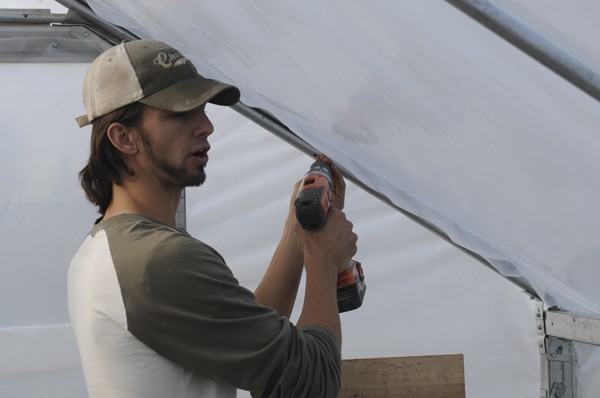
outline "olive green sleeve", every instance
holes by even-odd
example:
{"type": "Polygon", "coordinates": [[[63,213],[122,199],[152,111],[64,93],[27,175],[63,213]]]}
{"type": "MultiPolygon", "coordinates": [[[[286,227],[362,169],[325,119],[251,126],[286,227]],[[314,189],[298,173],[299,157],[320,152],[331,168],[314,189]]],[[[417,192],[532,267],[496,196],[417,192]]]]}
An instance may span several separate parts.
{"type": "Polygon", "coordinates": [[[141,341],[163,356],[184,367],[223,383],[251,391],[255,397],[337,397],[339,393],[340,375],[340,354],[331,333],[319,327],[299,328],[270,308],[260,305],[250,291],[240,286],[219,254],[208,246],[186,235],[173,233],[148,235],[137,249],[128,245],[123,256],[135,258],[144,257],[145,268],[116,267],[126,310],[128,330],[141,341]]]}

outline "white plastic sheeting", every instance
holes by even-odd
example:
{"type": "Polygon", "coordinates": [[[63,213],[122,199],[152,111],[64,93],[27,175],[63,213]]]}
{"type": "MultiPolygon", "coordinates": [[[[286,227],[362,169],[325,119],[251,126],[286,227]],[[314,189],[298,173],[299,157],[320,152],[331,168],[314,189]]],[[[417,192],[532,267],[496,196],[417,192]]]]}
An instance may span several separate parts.
{"type": "Polygon", "coordinates": [[[79,357],[66,305],[66,278],[68,264],[86,232],[94,215],[92,207],[83,200],[82,191],[78,186],[77,173],[82,166],[89,143],[89,135],[78,131],[72,126],[74,114],[81,111],[80,89],[74,89],[76,83],[80,87],[87,64],[0,64],[0,119],[2,123],[0,140],[0,397],[14,398],[61,397],[85,397],[86,393],[79,357]]]}
{"type": "MultiPolygon", "coordinates": [[[[600,290],[595,287],[599,279],[600,239],[600,186],[597,175],[600,145],[596,128],[600,121],[599,104],[447,3],[442,1],[402,2],[278,2],[196,1],[192,3],[160,0],[131,1],[91,0],[90,5],[99,15],[140,35],[167,41],[190,55],[203,73],[240,86],[244,104],[267,110],[309,143],[334,158],[359,179],[391,199],[397,205],[433,223],[450,236],[453,241],[482,255],[505,276],[525,276],[545,303],[576,311],[600,313],[600,290]]],[[[586,22],[595,20],[582,6],[577,16],[586,22]]],[[[544,2],[544,8],[559,2],[544,2]]]]}
{"type": "MultiPolygon", "coordinates": [[[[0,83],[4,89],[0,99],[0,116],[4,126],[0,138],[0,356],[0,398],[81,398],[87,396],[66,306],[66,273],[69,261],[97,215],[84,198],[76,174],[86,160],[90,128],[78,129],[73,118],[82,113],[81,84],[86,65],[58,64],[0,64],[0,83]]],[[[359,236],[359,251],[356,256],[365,266],[368,288],[363,308],[342,315],[344,340],[343,357],[350,358],[464,353],[467,397],[498,398],[511,397],[528,398],[536,396],[540,381],[533,304],[521,290],[350,183],[346,210],[359,236]]],[[[215,124],[207,182],[203,187],[187,190],[188,231],[219,249],[243,285],[253,288],[262,276],[280,233],[293,183],[304,174],[312,160],[228,108],[210,107],[207,112],[215,124]]]]}

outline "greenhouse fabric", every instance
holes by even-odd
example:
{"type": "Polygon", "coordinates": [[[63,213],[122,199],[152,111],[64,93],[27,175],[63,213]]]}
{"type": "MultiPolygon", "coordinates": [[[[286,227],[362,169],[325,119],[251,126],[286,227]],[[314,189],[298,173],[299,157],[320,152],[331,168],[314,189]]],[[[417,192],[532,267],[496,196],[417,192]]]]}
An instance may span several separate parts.
{"type": "MultiPolygon", "coordinates": [[[[147,0],[87,0],[97,15],[142,37],[165,41],[181,50],[205,76],[239,86],[244,105],[265,110],[311,146],[331,157],[352,176],[402,209],[425,221],[455,244],[475,253],[507,279],[522,280],[549,306],[586,314],[600,314],[600,243],[600,163],[600,103],[445,1],[372,2],[264,2],[147,0]]],[[[29,58],[6,54],[0,72],[4,93],[0,98],[5,133],[1,135],[0,244],[2,255],[0,299],[0,396],[22,398],[35,396],[82,397],[85,390],[77,350],[66,310],[66,271],[70,258],[97,215],[86,201],[76,179],[89,146],[89,130],[78,130],[73,118],[83,111],[80,96],[86,57],[79,49],[96,52],[96,46],[61,38],[58,51],[48,48],[48,38],[19,41],[11,40],[3,48],[32,49],[36,65],[18,63],[29,58]],[[62,52],[73,64],[52,64],[62,52]]],[[[363,309],[343,315],[344,358],[464,353],[467,397],[538,397],[540,368],[532,301],[520,289],[350,183],[346,210],[360,237],[357,258],[364,262],[368,288],[363,309]]],[[[209,115],[215,124],[207,183],[202,188],[187,190],[187,227],[191,234],[207,241],[220,250],[242,284],[255,287],[274,248],[293,182],[305,171],[311,160],[229,109],[209,107],[209,115]],[[270,181],[268,191],[260,182],[270,181]]],[[[598,44],[600,5],[591,0],[570,3],[557,0],[496,0],[492,3],[596,71],[600,70],[600,50],[598,44]]],[[[576,342],[577,397],[592,398],[600,391],[600,349],[576,342]]]]}
{"type": "MultiPolygon", "coordinates": [[[[240,86],[244,104],[267,110],[300,137],[341,164],[356,177],[400,207],[432,223],[449,236],[452,241],[483,256],[504,276],[524,276],[546,303],[568,310],[600,313],[600,290],[594,285],[600,276],[599,224],[600,185],[597,180],[600,144],[595,129],[600,119],[597,102],[445,2],[377,2],[345,4],[314,2],[300,4],[219,2],[200,1],[189,4],[160,1],[128,2],[91,0],[91,7],[102,17],[139,35],[168,42],[186,52],[205,74],[240,86]]],[[[589,20],[582,7],[579,16],[589,20]]]]}

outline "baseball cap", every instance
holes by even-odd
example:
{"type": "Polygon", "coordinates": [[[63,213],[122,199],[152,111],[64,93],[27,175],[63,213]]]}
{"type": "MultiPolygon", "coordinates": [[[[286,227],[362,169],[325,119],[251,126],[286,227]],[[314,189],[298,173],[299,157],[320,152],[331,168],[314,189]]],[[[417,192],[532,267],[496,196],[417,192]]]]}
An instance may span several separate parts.
{"type": "Polygon", "coordinates": [[[88,125],[95,119],[131,103],[138,102],[168,111],[185,112],[193,109],[207,102],[227,106],[233,105],[239,101],[240,92],[237,87],[202,77],[191,62],[176,49],[162,42],[151,40],[135,40],[112,47],[98,56],[88,69],[84,80],[83,97],[86,114],[75,119],[80,127],[88,125]]]}

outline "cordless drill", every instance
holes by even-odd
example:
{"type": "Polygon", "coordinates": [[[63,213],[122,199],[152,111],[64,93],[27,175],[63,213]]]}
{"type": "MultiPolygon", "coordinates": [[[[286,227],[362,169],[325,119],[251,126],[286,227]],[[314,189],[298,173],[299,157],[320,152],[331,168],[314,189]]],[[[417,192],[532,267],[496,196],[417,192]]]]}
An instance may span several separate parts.
{"type": "MultiPolygon", "coordinates": [[[[325,225],[330,207],[330,202],[332,187],[332,176],[330,166],[324,161],[318,160],[313,163],[301,182],[295,201],[295,210],[297,218],[303,229],[317,229],[325,225]]],[[[350,259],[347,269],[337,276],[337,295],[338,311],[341,313],[359,308],[362,304],[366,288],[362,266],[360,262],[350,259]]]]}

